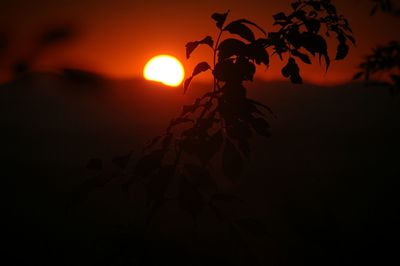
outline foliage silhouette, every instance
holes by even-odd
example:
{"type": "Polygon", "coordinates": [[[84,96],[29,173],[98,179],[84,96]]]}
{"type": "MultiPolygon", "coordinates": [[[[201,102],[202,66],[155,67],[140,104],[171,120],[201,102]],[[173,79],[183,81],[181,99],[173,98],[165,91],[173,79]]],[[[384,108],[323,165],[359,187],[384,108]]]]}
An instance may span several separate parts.
{"type": "Polygon", "coordinates": [[[370,15],[374,15],[378,10],[384,13],[390,14],[396,16],[400,16],[400,8],[397,7],[393,0],[372,0],[372,1],[374,4],[370,12],[370,15]]]}
{"type": "MultiPolygon", "coordinates": [[[[188,60],[200,44],[212,48],[213,62],[202,61],[196,65],[190,77],[184,82],[183,91],[187,93],[194,78],[202,73],[211,72],[213,79],[210,91],[197,98],[193,104],[184,106],[179,116],[171,120],[164,133],[152,139],[145,146],[128,179],[123,178],[122,183],[127,188],[138,183],[143,183],[147,196],[147,226],[151,223],[156,212],[171,198],[165,194],[174,187],[177,192],[172,199],[177,200],[181,209],[195,220],[204,211],[212,211],[222,222],[227,223],[234,233],[240,235],[253,232],[265,236],[264,226],[260,221],[249,218],[237,219],[226,214],[219,206],[218,201],[233,204],[244,201],[230,191],[222,188],[212,173],[212,165],[216,165],[226,178],[229,187],[234,187],[242,177],[246,162],[251,156],[250,139],[256,134],[266,138],[271,136],[268,117],[274,117],[272,110],[264,104],[248,98],[245,86],[245,81],[253,81],[257,66],[263,65],[269,67],[270,56],[277,55],[281,60],[286,62],[282,69],[282,75],[293,83],[298,84],[302,83],[299,63],[312,64],[311,58],[317,56],[319,60],[324,59],[327,71],[331,63],[326,38],[334,35],[338,42],[335,60],[342,60],[347,56],[349,48],[348,42],[355,44],[355,40],[347,20],[337,12],[330,0],[300,0],[292,2],[290,14],[281,12],[273,16],[277,30],[268,33],[256,24],[246,19],[227,21],[229,12],[212,14],[218,33],[216,41],[209,35],[198,41],[191,41],[186,44],[186,55],[188,60]]],[[[115,160],[124,173],[132,153],[115,160]]],[[[86,195],[88,182],[83,184],[84,189],[77,188],[79,199],[83,190],[86,195]]],[[[100,182],[91,182],[97,187],[99,183],[106,184],[112,180],[103,178],[100,182]]],[[[92,161],[91,166],[102,165],[97,161],[92,161]]]]}
{"type": "MultiPolygon", "coordinates": [[[[34,44],[31,48],[27,55],[16,59],[10,66],[11,73],[12,75],[11,79],[14,80],[19,79],[23,77],[32,70],[32,67],[38,59],[45,51],[51,47],[57,46],[72,40],[77,36],[77,31],[75,27],[68,25],[58,25],[50,28],[37,35],[34,40],[34,44]]],[[[0,58],[9,47],[12,40],[10,38],[6,33],[0,31],[0,58]]]]}
{"type": "MultiPolygon", "coordinates": [[[[358,80],[362,78],[369,84],[376,85],[383,85],[389,89],[394,94],[400,93],[400,77],[399,73],[400,65],[400,43],[395,40],[391,40],[388,44],[379,46],[373,49],[372,53],[366,56],[362,62],[358,65],[359,71],[354,75],[353,80],[358,80]],[[371,83],[370,80],[380,74],[387,75],[389,80],[385,82],[371,83]]],[[[379,10],[387,14],[390,14],[396,16],[400,16],[400,10],[394,5],[393,1],[387,0],[373,0],[375,4],[369,14],[373,15],[379,10]]]]}

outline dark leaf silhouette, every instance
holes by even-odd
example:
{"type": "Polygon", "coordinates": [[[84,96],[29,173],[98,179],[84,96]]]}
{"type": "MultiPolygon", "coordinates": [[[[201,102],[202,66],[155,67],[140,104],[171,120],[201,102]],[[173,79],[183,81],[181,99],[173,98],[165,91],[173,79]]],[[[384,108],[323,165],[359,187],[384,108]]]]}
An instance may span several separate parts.
{"type": "Polygon", "coordinates": [[[361,77],[365,75],[365,72],[361,71],[357,73],[353,76],[353,80],[357,80],[361,78],[361,77]]]}
{"type": "Polygon", "coordinates": [[[187,78],[184,83],[183,90],[184,88],[184,93],[186,93],[188,89],[193,78],[192,76],[188,78],[187,78]]]}
{"type": "Polygon", "coordinates": [[[282,68],[281,72],[284,77],[289,78],[290,78],[291,82],[295,84],[300,84],[302,83],[302,79],[299,72],[300,70],[295,60],[291,57],[290,59],[289,57],[288,63],[282,68]]]}
{"type": "Polygon", "coordinates": [[[210,66],[207,62],[201,62],[197,64],[193,71],[191,76],[185,80],[184,85],[184,94],[187,91],[194,76],[195,76],[212,68],[210,66]]]}
{"type": "Polygon", "coordinates": [[[301,59],[303,62],[307,64],[311,64],[311,61],[308,55],[300,52],[297,50],[292,50],[291,53],[292,55],[297,57],[301,59]]]}
{"type": "Polygon", "coordinates": [[[251,29],[244,24],[242,20],[238,20],[232,22],[225,27],[224,30],[229,32],[232,34],[236,34],[245,39],[251,42],[255,40],[255,36],[251,29]]]}
{"type": "Polygon", "coordinates": [[[347,55],[349,50],[349,46],[345,43],[341,43],[338,45],[337,52],[335,60],[340,60],[344,59],[347,55]]]}
{"type": "Polygon", "coordinates": [[[199,41],[192,42],[188,42],[186,45],[186,57],[189,58],[192,53],[200,44],[204,44],[209,46],[209,47],[213,48],[214,41],[213,40],[211,36],[206,36],[205,38],[199,41]]]}
{"type": "Polygon", "coordinates": [[[204,72],[212,68],[210,66],[207,62],[202,62],[200,63],[195,67],[193,71],[192,76],[193,77],[201,73],[202,72],[204,72]]]}
{"type": "Polygon", "coordinates": [[[270,127],[266,120],[262,118],[254,118],[256,119],[252,119],[251,122],[252,126],[257,133],[262,136],[266,137],[270,137],[269,127],[270,129],[270,127]]]}
{"type": "Polygon", "coordinates": [[[229,12],[229,10],[225,13],[215,13],[211,15],[212,19],[216,21],[216,25],[219,29],[223,29],[222,28],[225,22],[229,12]]]}
{"type": "Polygon", "coordinates": [[[274,15],[273,16],[273,20],[274,18],[275,22],[283,21],[286,22],[288,21],[288,18],[284,12],[280,12],[278,13],[274,15]]]}
{"type": "Polygon", "coordinates": [[[229,38],[220,43],[218,47],[218,56],[220,61],[231,57],[232,56],[236,55],[237,56],[242,55],[246,47],[246,44],[240,40],[229,38]]]}
{"type": "MultiPolygon", "coordinates": [[[[359,66],[360,71],[354,77],[358,79],[364,76],[365,81],[368,81],[376,75],[381,73],[385,73],[390,75],[397,74],[398,67],[400,64],[400,43],[396,41],[390,41],[387,45],[383,46],[379,46],[374,49],[372,54],[368,55],[365,59],[359,66]]],[[[392,83],[388,87],[392,89],[396,89],[395,82],[394,84],[392,79],[392,83]]]]}
{"type": "Polygon", "coordinates": [[[235,21],[238,23],[247,24],[251,25],[255,27],[265,35],[267,35],[265,31],[263,30],[265,29],[263,29],[255,23],[246,19],[240,19],[235,21]]]}
{"type": "Polygon", "coordinates": [[[269,63],[269,55],[267,51],[264,47],[262,41],[258,40],[256,40],[256,41],[247,45],[247,55],[250,59],[254,60],[257,64],[261,64],[261,63],[268,67],[269,63]]]}

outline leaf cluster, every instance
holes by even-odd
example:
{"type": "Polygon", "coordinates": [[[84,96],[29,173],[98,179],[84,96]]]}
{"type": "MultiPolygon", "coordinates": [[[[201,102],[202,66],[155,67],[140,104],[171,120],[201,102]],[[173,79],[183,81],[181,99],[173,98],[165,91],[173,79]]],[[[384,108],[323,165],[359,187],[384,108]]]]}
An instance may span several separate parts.
{"type": "Polygon", "coordinates": [[[233,186],[242,179],[246,161],[251,157],[251,137],[258,136],[266,138],[270,137],[269,117],[276,117],[268,106],[247,97],[246,82],[253,81],[257,66],[269,67],[270,55],[278,55],[282,60],[287,54],[287,63],[282,69],[282,76],[289,78],[294,83],[302,83],[298,60],[310,65],[312,56],[324,57],[328,69],[330,63],[326,38],[335,33],[338,43],[336,60],[346,58],[349,47],[347,42],[355,43],[349,24],[343,16],[339,15],[329,0],[300,0],[293,2],[291,14],[279,13],[273,16],[278,30],[269,33],[255,23],[246,19],[228,20],[229,11],[222,13],[215,13],[211,16],[217,28],[217,38],[206,36],[196,41],[190,41],[185,45],[188,60],[200,45],[209,47],[213,56],[212,62],[203,61],[198,63],[184,83],[183,88],[184,93],[188,92],[193,79],[203,73],[211,73],[213,81],[209,91],[189,105],[183,106],[180,115],[171,120],[164,133],[150,140],[143,150],[143,154],[136,162],[131,175],[125,185],[130,185],[136,182],[142,183],[147,193],[147,203],[149,207],[148,222],[153,215],[166,201],[172,199],[166,197],[167,191],[178,191],[173,199],[178,201],[182,209],[194,218],[207,208],[214,210],[217,216],[225,219],[214,203],[222,200],[231,202],[239,199],[232,193],[222,193],[211,170],[217,168],[233,186]]]}
{"type": "Polygon", "coordinates": [[[283,54],[289,54],[287,63],[282,70],[282,76],[289,78],[294,83],[302,83],[302,80],[297,62],[299,60],[306,64],[311,64],[311,57],[319,56],[319,60],[324,59],[328,71],[331,61],[328,51],[328,47],[326,39],[332,36],[336,37],[338,43],[335,60],[342,60],[348,55],[349,49],[349,43],[355,44],[355,39],[351,28],[347,19],[342,15],[338,14],[337,10],[330,0],[298,0],[291,3],[292,12],[288,14],[281,12],[274,15],[274,23],[279,29],[268,34],[268,38],[264,41],[266,48],[271,47],[276,54],[283,60],[283,54]]]}
{"type": "Polygon", "coordinates": [[[373,15],[380,11],[384,13],[389,14],[396,16],[400,16],[400,8],[397,7],[392,0],[371,0],[373,4],[373,7],[371,8],[370,15],[373,15]]]}
{"type": "Polygon", "coordinates": [[[388,85],[390,89],[394,92],[400,91],[400,75],[398,74],[400,69],[400,43],[397,41],[391,41],[390,43],[384,46],[379,46],[373,49],[372,54],[366,56],[364,60],[359,64],[360,71],[354,75],[353,79],[356,80],[363,78],[365,81],[369,81],[372,77],[382,73],[388,73],[391,81],[388,85]]]}

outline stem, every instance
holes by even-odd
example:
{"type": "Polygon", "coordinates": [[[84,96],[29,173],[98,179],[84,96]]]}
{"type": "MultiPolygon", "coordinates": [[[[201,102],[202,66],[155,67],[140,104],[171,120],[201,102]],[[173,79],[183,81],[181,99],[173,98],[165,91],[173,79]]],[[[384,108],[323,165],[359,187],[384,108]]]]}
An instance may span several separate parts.
{"type": "MultiPolygon", "coordinates": [[[[164,199],[164,191],[156,201],[152,203],[152,204],[146,218],[145,225],[145,226],[147,230],[153,217],[156,212],[161,205],[164,199]]],[[[215,97],[216,91],[218,84],[217,85],[217,80],[213,74],[213,93],[211,97],[209,99],[205,107],[197,120],[196,124],[194,125],[195,129],[199,125],[200,121],[210,109],[212,105],[212,102],[215,97]]],[[[213,50],[213,69],[215,69],[217,48],[218,48],[223,31],[221,28],[218,37],[213,50]]],[[[175,160],[174,161],[174,165],[175,171],[174,176],[176,176],[176,172],[182,156],[182,148],[179,148],[176,154],[175,160]]]]}
{"type": "MultiPolygon", "coordinates": [[[[219,45],[220,41],[223,31],[222,29],[221,29],[218,36],[217,40],[215,44],[215,46],[213,50],[213,68],[215,71],[216,61],[216,57],[217,49],[219,45]]],[[[214,74],[213,76],[213,91],[215,94],[217,85],[217,80],[214,74]]]]}

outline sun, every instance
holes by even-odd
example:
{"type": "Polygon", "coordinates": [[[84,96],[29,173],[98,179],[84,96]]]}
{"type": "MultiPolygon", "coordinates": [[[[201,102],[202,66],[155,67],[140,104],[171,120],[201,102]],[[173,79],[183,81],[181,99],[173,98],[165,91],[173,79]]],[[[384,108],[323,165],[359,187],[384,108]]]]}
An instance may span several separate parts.
{"type": "Polygon", "coordinates": [[[143,72],[144,77],[148,80],[160,82],[168,86],[174,87],[179,86],[182,82],[184,78],[184,69],[182,65],[179,60],[172,56],[168,55],[158,55],[149,60],[145,66],[143,72]]]}

